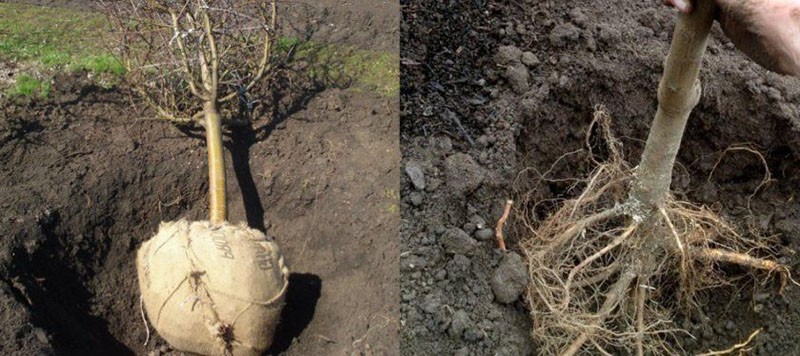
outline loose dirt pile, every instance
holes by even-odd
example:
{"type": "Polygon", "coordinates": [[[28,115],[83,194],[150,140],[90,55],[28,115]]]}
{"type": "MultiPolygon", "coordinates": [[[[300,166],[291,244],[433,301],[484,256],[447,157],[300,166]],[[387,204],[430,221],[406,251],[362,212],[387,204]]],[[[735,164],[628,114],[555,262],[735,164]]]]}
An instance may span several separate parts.
{"type": "MultiPolygon", "coordinates": [[[[492,231],[506,198],[523,198],[540,204],[519,207],[541,219],[554,210],[555,200],[573,197],[582,190],[572,185],[594,168],[585,149],[586,132],[596,105],[603,104],[614,118],[613,133],[621,139],[624,157],[639,157],[656,108],[656,89],[675,20],[673,12],[655,3],[619,3],[599,0],[563,3],[530,1],[425,5],[414,3],[404,6],[401,134],[404,162],[402,228],[401,344],[404,353],[525,354],[537,351],[529,337],[533,326],[520,296],[527,281],[523,262],[514,254],[503,257],[497,250],[492,231]],[[543,177],[551,180],[532,190],[543,177]]],[[[704,93],[688,124],[672,186],[679,199],[707,205],[727,219],[775,237],[780,260],[796,268],[799,261],[794,252],[800,248],[800,207],[796,195],[800,165],[800,86],[797,80],[770,74],[744,59],[716,28],[702,72],[704,93]],[[773,181],[759,188],[766,174],[760,157],[744,149],[727,150],[743,143],[764,154],[773,181]]],[[[756,328],[764,328],[753,342],[756,354],[794,354],[800,352],[792,338],[800,326],[800,291],[789,286],[783,296],[776,295],[774,285],[756,285],[751,278],[741,278],[736,284],[700,296],[704,315],[676,316],[680,326],[693,334],[677,341],[690,352],[724,349],[747,338],[756,328]]],[[[506,231],[511,250],[515,250],[517,229],[506,231]]],[[[731,276],[747,275],[750,271],[730,266],[731,276]]]]}

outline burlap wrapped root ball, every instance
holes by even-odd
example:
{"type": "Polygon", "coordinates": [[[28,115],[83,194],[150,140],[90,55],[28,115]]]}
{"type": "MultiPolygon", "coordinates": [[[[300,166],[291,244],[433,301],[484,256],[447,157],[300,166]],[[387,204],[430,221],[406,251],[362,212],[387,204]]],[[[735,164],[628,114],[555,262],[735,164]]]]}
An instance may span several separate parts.
{"type": "Polygon", "coordinates": [[[190,222],[182,221],[162,223],[157,235],[142,245],[137,255],[137,268],[141,293],[148,318],[160,335],[174,348],[203,355],[260,355],[270,346],[283,306],[288,283],[289,272],[277,245],[258,230],[225,223],[213,229],[207,221],[190,222]]]}

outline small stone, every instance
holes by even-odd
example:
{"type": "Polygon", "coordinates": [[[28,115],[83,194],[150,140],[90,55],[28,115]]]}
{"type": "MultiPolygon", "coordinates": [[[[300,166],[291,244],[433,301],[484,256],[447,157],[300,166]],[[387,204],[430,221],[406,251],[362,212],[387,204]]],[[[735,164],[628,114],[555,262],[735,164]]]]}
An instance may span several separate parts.
{"type": "Polygon", "coordinates": [[[768,97],[774,101],[779,101],[777,102],[783,101],[783,97],[780,91],[780,90],[777,89],[773,87],[767,87],[766,89],[766,93],[767,97],[768,97]]]}
{"type": "Polygon", "coordinates": [[[416,296],[411,293],[401,293],[401,300],[404,302],[408,302],[414,299],[415,297],[416,296]]]}
{"type": "Polygon", "coordinates": [[[517,63],[519,62],[522,54],[521,50],[515,46],[500,46],[497,51],[494,58],[496,63],[500,65],[507,65],[517,63]]]}
{"type": "Polygon", "coordinates": [[[763,304],[755,304],[753,308],[753,311],[756,313],[760,313],[763,309],[764,308],[763,304]]]}
{"type": "Polygon", "coordinates": [[[441,301],[438,295],[432,293],[425,296],[420,304],[420,308],[425,312],[429,314],[436,313],[439,309],[441,305],[441,301]]]}
{"type": "Polygon", "coordinates": [[[494,232],[493,230],[488,228],[484,228],[479,230],[475,232],[475,238],[480,241],[486,241],[490,239],[494,236],[494,232]]]}
{"type": "Polygon", "coordinates": [[[520,255],[510,252],[505,255],[491,278],[490,283],[493,292],[497,301],[506,304],[516,301],[523,292],[529,282],[529,277],[527,268],[520,255]]]}
{"type": "Polygon", "coordinates": [[[427,189],[425,189],[429,192],[433,192],[436,191],[441,184],[441,180],[434,178],[432,178],[428,180],[427,185],[427,189]]]}
{"type": "Polygon", "coordinates": [[[425,180],[424,173],[422,169],[418,163],[414,161],[409,161],[406,165],[405,170],[414,187],[419,190],[425,190],[425,180]]]}
{"type": "Polygon", "coordinates": [[[504,75],[509,84],[514,92],[518,94],[523,94],[528,90],[529,86],[529,79],[530,75],[526,66],[521,64],[515,64],[507,67],[504,75]]]}
{"type": "Polygon", "coordinates": [[[32,332],[35,337],[38,341],[42,343],[47,344],[49,343],[49,339],[47,333],[42,329],[37,327],[32,330],[32,332]]]}
{"type": "Polygon", "coordinates": [[[438,136],[433,136],[430,140],[430,147],[433,152],[438,155],[443,155],[449,153],[453,148],[452,140],[447,136],[436,135],[438,136]]]}
{"type": "Polygon", "coordinates": [[[494,321],[499,319],[502,317],[502,313],[499,311],[495,309],[491,309],[493,310],[490,310],[487,316],[488,319],[494,321]]]}
{"type": "Polygon", "coordinates": [[[406,257],[401,260],[401,267],[400,265],[402,271],[413,271],[426,265],[426,261],[421,257],[415,255],[411,255],[406,257]]]}
{"type": "Polygon", "coordinates": [[[555,26],[549,35],[549,39],[552,44],[557,47],[562,47],[570,42],[578,40],[580,37],[580,30],[576,27],[570,23],[566,23],[555,26]]]}
{"type": "Polygon", "coordinates": [[[601,42],[605,44],[610,45],[616,44],[620,40],[621,36],[621,32],[617,29],[608,25],[599,25],[599,33],[598,37],[601,42]]]}
{"type": "Polygon", "coordinates": [[[469,327],[464,333],[464,334],[463,338],[467,341],[476,341],[482,339],[484,335],[483,334],[479,329],[474,327],[469,327]]]}
{"type": "MultiPolygon", "coordinates": [[[[456,254],[446,265],[447,273],[452,277],[464,274],[468,271],[471,265],[470,259],[464,255],[460,254],[456,254]]],[[[464,288],[468,288],[469,286],[463,285],[464,288]]]]}
{"type": "Polygon", "coordinates": [[[480,244],[460,228],[453,228],[447,230],[441,238],[441,242],[446,252],[453,254],[469,255],[480,244]]]}
{"type": "Polygon", "coordinates": [[[588,20],[588,17],[584,14],[583,13],[580,8],[575,8],[571,10],[570,10],[568,14],[572,20],[575,24],[581,27],[585,27],[586,24],[588,20]]]}
{"type": "Polygon", "coordinates": [[[471,351],[470,351],[469,347],[465,346],[456,351],[455,356],[468,356],[472,355],[471,351]]]}
{"type": "Polygon", "coordinates": [[[485,227],[486,223],[485,219],[484,219],[479,215],[475,214],[469,217],[469,222],[475,224],[476,228],[478,229],[482,229],[485,227]]]}
{"type": "Polygon", "coordinates": [[[483,182],[484,178],[484,173],[482,167],[475,162],[471,156],[463,153],[456,153],[446,158],[444,164],[444,169],[447,185],[451,187],[456,193],[463,194],[476,190],[483,182]]]}
{"type": "Polygon", "coordinates": [[[522,53],[522,55],[521,59],[522,63],[531,68],[536,66],[540,64],[541,63],[538,57],[533,53],[529,51],[527,51],[522,53]]]}
{"type": "Polygon", "coordinates": [[[559,79],[559,84],[558,82],[559,87],[564,88],[568,87],[569,83],[570,83],[570,79],[568,76],[564,75],[561,75],[559,79]]]}
{"type": "Polygon", "coordinates": [[[476,231],[477,227],[474,223],[470,222],[469,222],[465,224],[464,224],[462,228],[467,234],[471,234],[476,231]]]}
{"type": "Polygon", "coordinates": [[[735,324],[732,320],[728,320],[725,324],[725,329],[729,330],[729,331],[734,329],[736,325],[735,324]]]}
{"type": "Polygon", "coordinates": [[[484,151],[481,151],[478,157],[478,162],[481,164],[485,165],[489,163],[488,158],[488,152],[484,151]]]}
{"type": "Polygon", "coordinates": [[[409,194],[409,200],[411,204],[415,206],[419,206],[422,204],[423,200],[423,196],[421,193],[417,192],[413,192],[409,194]]]}
{"type": "Polygon", "coordinates": [[[597,49],[597,43],[594,37],[590,34],[591,35],[586,36],[585,42],[587,49],[591,52],[595,52],[597,49]]]}
{"type": "Polygon", "coordinates": [[[447,333],[454,338],[461,338],[465,330],[469,327],[471,323],[468,314],[462,310],[458,310],[453,314],[451,323],[447,333]]]}

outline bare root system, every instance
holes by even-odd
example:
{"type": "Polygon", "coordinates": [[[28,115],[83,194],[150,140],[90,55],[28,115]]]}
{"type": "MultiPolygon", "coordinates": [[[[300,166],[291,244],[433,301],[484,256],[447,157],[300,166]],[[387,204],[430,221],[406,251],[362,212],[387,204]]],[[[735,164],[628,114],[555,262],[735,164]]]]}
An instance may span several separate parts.
{"type": "Polygon", "coordinates": [[[696,297],[699,291],[731,283],[730,278],[720,271],[720,265],[737,265],[754,270],[764,281],[771,275],[780,277],[782,287],[790,278],[787,267],[773,260],[774,253],[767,244],[741,234],[711,210],[668,197],[660,207],[645,206],[628,195],[629,188],[635,177],[635,171],[623,160],[619,143],[610,133],[610,117],[599,108],[592,124],[595,132],[601,132],[608,147],[608,160],[598,163],[590,177],[584,181],[585,190],[575,198],[562,202],[557,211],[533,228],[530,236],[522,241],[532,278],[527,297],[534,324],[533,336],[540,342],[540,353],[549,355],[610,354],[658,355],[679,353],[673,338],[678,333],[686,333],[671,320],[678,311],[689,312],[698,308],[696,297]]]}

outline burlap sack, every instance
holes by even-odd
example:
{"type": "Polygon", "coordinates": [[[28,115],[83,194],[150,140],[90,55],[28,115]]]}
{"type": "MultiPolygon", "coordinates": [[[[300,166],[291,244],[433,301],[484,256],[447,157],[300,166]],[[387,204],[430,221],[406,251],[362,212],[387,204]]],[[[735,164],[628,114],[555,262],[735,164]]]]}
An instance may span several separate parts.
{"type": "Polygon", "coordinates": [[[277,245],[259,231],[243,226],[227,224],[212,230],[206,221],[192,222],[182,221],[162,223],[157,235],[142,245],[138,252],[137,267],[141,292],[148,318],[160,335],[176,349],[205,355],[260,355],[269,347],[282,309],[288,283],[288,269],[277,245]]]}

